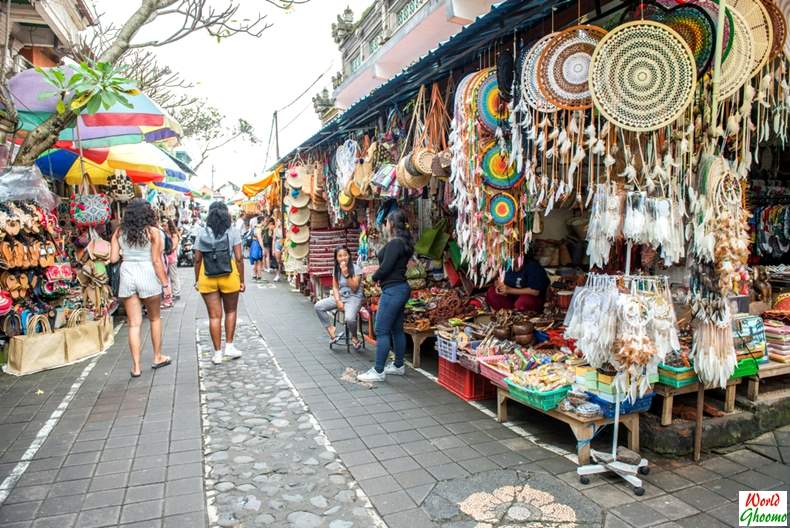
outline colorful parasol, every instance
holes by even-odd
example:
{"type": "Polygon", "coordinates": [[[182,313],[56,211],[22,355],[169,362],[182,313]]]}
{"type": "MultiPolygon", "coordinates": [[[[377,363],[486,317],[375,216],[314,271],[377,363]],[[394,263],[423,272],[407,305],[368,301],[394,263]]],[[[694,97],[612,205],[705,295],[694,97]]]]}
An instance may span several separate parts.
{"type": "Polygon", "coordinates": [[[518,207],[514,198],[510,194],[502,192],[495,195],[490,198],[489,211],[494,222],[499,225],[508,225],[515,219],[518,207]]]}
{"type": "MultiPolygon", "coordinates": [[[[107,147],[124,143],[154,142],[179,137],[183,133],[179,124],[151,99],[143,93],[126,97],[132,108],[119,103],[90,115],[81,115],[74,126],[63,131],[58,139],[64,141],[78,141],[77,127],[83,147],[107,147]]],[[[54,90],[37,70],[31,69],[15,75],[9,82],[9,90],[19,113],[22,136],[43,122],[56,111],[57,100],[55,96],[49,98],[39,99],[39,94],[54,90]]],[[[74,72],[70,69],[65,67],[67,76],[74,72]]]]}
{"type": "MultiPolygon", "coordinates": [[[[89,175],[94,185],[105,185],[108,176],[114,173],[115,169],[124,169],[129,177],[134,183],[141,184],[162,181],[167,178],[183,181],[193,172],[187,166],[163,150],[149,143],[141,143],[129,145],[120,145],[108,148],[82,149],[85,170],[89,175]]],[[[43,174],[70,184],[79,184],[82,179],[82,169],[79,150],[68,144],[58,143],[55,149],[51,149],[40,156],[36,163],[43,174]]]]}
{"type": "Polygon", "coordinates": [[[481,154],[481,167],[485,184],[492,188],[504,190],[511,189],[521,181],[523,174],[519,174],[514,163],[510,163],[509,157],[501,151],[499,144],[495,141],[492,141],[483,147],[481,154]]]}

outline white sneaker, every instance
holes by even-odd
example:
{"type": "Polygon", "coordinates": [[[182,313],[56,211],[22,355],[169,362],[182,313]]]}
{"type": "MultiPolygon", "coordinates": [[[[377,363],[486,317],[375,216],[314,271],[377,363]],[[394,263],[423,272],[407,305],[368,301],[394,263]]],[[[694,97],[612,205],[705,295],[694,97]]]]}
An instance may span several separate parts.
{"type": "Polygon", "coordinates": [[[278,282],[282,279],[281,278],[279,273],[274,277],[273,282],[278,282]]]}
{"type": "Polygon", "coordinates": [[[373,366],[368,371],[364,373],[357,376],[357,381],[368,382],[374,382],[385,381],[386,376],[385,372],[378,373],[373,366]]]}
{"type": "Polygon", "coordinates": [[[405,364],[400,367],[395,367],[394,362],[390,362],[385,365],[384,371],[383,371],[385,375],[398,375],[402,376],[405,375],[405,364]]]}
{"type": "Polygon", "coordinates": [[[222,350],[216,350],[212,358],[212,363],[216,365],[222,364],[224,355],[222,350]]]}
{"type": "Polygon", "coordinates": [[[225,355],[232,360],[242,358],[242,351],[238,350],[232,343],[227,343],[225,347],[225,355]]]}

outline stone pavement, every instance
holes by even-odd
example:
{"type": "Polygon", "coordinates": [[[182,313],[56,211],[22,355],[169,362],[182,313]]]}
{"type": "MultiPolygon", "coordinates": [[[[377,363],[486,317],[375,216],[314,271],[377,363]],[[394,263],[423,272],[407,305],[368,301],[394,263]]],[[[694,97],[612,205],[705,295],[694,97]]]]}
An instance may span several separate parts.
{"type": "MultiPolygon", "coordinates": [[[[131,381],[123,327],[110,351],[98,358],[63,415],[0,507],[0,527],[197,526],[373,527],[379,515],[389,527],[491,528],[495,526],[714,527],[736,525],[738,489],[788,489],[790,467],[786,466],[790,427],[737,449],[707,456],[702,464],[652,457],[644,497],[636,497],[627,486],[607,476],[594,476],[587,487],[577,481],[574,464],[565,454],[573,448],[568,429],[536,412],[511,405],[512,424],[500,425],[490,416],[491,402],[476,407],[460,400],[427,377],[408,368],[407,377],[393,377],[371,389],[339,379],[346,366],[363,371],[371,365],[372,353],[332,352],[307,300],[286,286],[252,285],[243,298],[238,344],[246,351],[244,359],[214,367],[207,360],[204,306],[191,290],[174,309],[166,313],[165,352],[175,358],[172,366],[131,381]]],[[[19,379],[0,374],[0,483],[15,470],[47,420],[91,362],[87,362],[19,379]]]]}

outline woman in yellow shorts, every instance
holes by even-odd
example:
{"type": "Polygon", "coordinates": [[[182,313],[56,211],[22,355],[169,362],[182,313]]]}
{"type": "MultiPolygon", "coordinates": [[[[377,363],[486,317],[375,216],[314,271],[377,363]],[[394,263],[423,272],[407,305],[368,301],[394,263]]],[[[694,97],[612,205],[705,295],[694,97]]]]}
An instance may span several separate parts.
{"type": "Polygon", "coordinates": [[[245,291],[242,244],[240,233],[232,224],[230,215],[226,205],[221,202],[215,202],[210,205],[205,227],[199,231],[196,241],[194,264],[196,280],[195,287],[202,296],[206,305],[209,317],[209,328],[214,350],[212,360],[213,364],[221,364],[225,355],[232,359],[239,359],[243,353],[233,345],[236,324],[239,293],[245,291]],[[223,310],[226,343],[224,353],[221,345],[223,310]],[[205,259],[211,259],[209,271],[207,274],[207,264],[205,259]]]}

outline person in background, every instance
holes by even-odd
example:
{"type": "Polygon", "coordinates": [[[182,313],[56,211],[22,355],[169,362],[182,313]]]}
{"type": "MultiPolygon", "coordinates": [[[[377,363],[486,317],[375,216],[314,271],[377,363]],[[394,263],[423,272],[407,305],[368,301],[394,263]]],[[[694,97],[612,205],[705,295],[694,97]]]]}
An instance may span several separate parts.
{"type": "Polygon", "coordinates": [[[357,316],[363,302],[362,273],[360,268],[351,262],[351,254],[346,246],[337,246],[334,251],[334,263],[332,296],[318,301],[315,305],[315,310],[319,319],[327,331],[332,343],[336,343],[340,337],[336,333],[336,328],[332,323],[330,312],[334,310],[343,311],[353,347],[356,351],[362,349],[362,344],[357,335],[357,316]]]}
{"type": "Polygon", "coordinates": [[[255,282],[262,278],[262,269],[264,265],[264,258],[265,252],[263,248],[264,246],[264,240],[262,236],[262,231],[261,226],[259,223],[256,227],[252,229],[252,240],[249,253],[249,259],[253,269],[252,277],[255,282]]]}
{"type": "Polygon", "coordinates": [[[274,219],[268,218],[260,222],[260,228],[263,245],[263,264],[264,270],[268,273],[274,271],[272,266],[273,252],[273,241],[275,224],[274,219]]]}
{"type": "Polygon", "coordinates": [[[128,341],[132,362],[131,377],[136,378],[141,375],[140,355],[141,349],[142,304],[146,309],[151,328],[151,338],[153,350],[153,370],[171,364],[171,358],[162,355],[162,326],[160,316],[160,302],[162,290],[170,294],[167,273],[163,262],[164,237],[162,231],[158,228],[154,211],[144,199],[135,199],[129,202],[120,227],[112,235],[110,262],[115,263],[123,258],[121,265],[118,296],[123,302],[128,319],[128,341]]]}
{"type": "Polygon", "coordinates": [[[172,219],[168,219],[163,227],[166,234],[170,237],[172,246],[170,253],[165,255],[169,281],[171,287],[173,300],[179,300],[181,295],[180,280],[178,274],[178,269],[177,264],[178,258],[178,254],[180,250],[181,236],[180,231],[172,219]]]}
{"type": "Polygon", "coordinates": [[[239,214],[237,218],[235,220],[235,226],[236,230],[240,233],[243,233],[244,231],[245,220],[243,215],[239,214]]]}
{"type": "Polygon", "coordinates": [[[273,282],[279,282],[282,265],[283,238],[281,218],[279,210],[275,210],[275,222],[272,231],[273,247],[272,254],[276,267],[273,282]]]}
{"type": "Polygon", "coordinates": [[[525,256],[523,265],[519,271],[512,270],[504,273],[504,278],[498,279],[496,283],[489,288],[486,295],[486,300],[492,310],[507,309],[523,312],[542,312],[550,282],[548,275],[540,263],[536,261],[530,250],[525,256]]]}
{"type": "Polygon", "coordinates": [[[221,364],[225,355],[231,359],[239,359],[243,353],[233,345],[235,334],[239,294],[245,290],[241,234],[232,226],[231,218],[226,205],[222,202],[214,202],[210,206],[205,228],[201,229],[196,241],[194,266],[195,272],[195,287],[202,296],[206,305],[209,317],[209,328],[214,350],[212,360],[213,364],[221,364]],[[212,259],[212,267],[215,262],[231,272],[214,276],[206,270],[206,258],[212,259]],[[222,347],[222,333],[223,311],[224,310],[225,344],[224,353],[222,347]]]}
{"type": "Polygon", "coordinates": [[[413,254],[414,248],[411,236],[406,226],[406,219],[403,210],[397,209],[388,214],[385,224],[385,231],[389,236],[390,240],[378,254],[380,268],[373,274],[372,279],[380,284],[382,291],[375,320],[376,348],[375,366],[356,378],[360,381],[369,382],[384,381],[387,375],[405,375],[404,359],[406,344],[406,337],[403,329],[405,306],[411,295],[411,289],[405,277],[408,262],[413,254]],[[385,365],[390,350],[394,350],[395,360],[385,365]]]}

